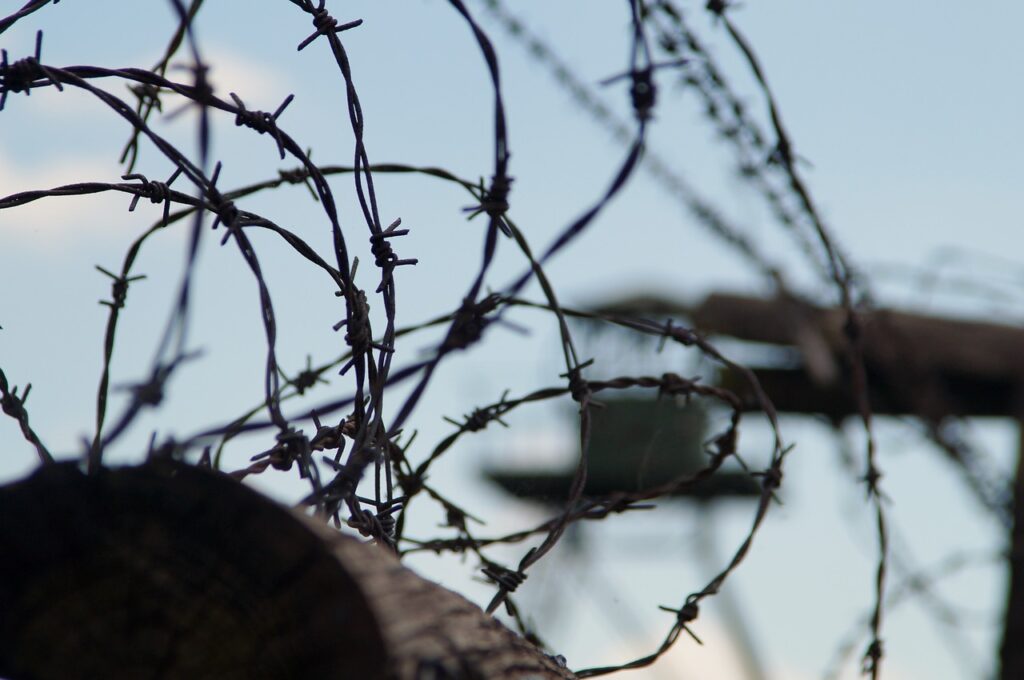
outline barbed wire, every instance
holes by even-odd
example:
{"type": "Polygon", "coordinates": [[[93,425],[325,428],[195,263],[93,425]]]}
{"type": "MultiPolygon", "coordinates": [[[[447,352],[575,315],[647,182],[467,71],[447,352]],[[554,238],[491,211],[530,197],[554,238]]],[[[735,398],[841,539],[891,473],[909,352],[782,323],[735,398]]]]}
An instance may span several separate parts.
{"type": "MultiPolygon", "coordinates": [[[[571,525],[650,508],[651,502],[692,488],[719,472],[730,459],[738,461],[761,485],[751,523],[726,564],[708,582],[665,610],[674,616],[660,645],[648,655],[622,664],[580,669],[579,678],[652,665],[685,633],[701,642],[695,629],[703,601],[717,594],[747,557],[780,489],[791,446],[783,440],[775,407],[751,370],[729,359],[702,335],[678,323],[567,308],[544,267],[573,245],[644,167],[704,226],[737,249],[751,266],[789,295],[782,272],[761,253],[750,236],[733,224],[648,145],[663,72],[684,81],[702,96],[710,120],[735,149],[742,175],[751,181],[808,258],[827,273],[847,314],[846,332],[853,391],[867,439],[864,480],[875,515],[879,553],[864,669],[875,679],[880,673],[889,537],[868,393],[859,317],[870,295],[823,221],[798,170],[798,159],[759,60],[721,2],[707,4],[748,64],[764,96],[775,142],[756,124],[678,8],[666,0],[628,0],[629,56],[623,72],[605,78],[607,86],[626,85],[632,120],[617,118],[591,87],[498,0],[484,0],[485,9],[509,35],[525,44],[581,106],[626,146],[607,186],[545,248],[535,251],[513,217],[510,145],[498,50],[464,1],[448,1],[469,30],[487,70],[493,105],[490,181],[472,182],[440,167],[371,162],[364,113],[343,36],[363,21],[335,19],[322,0],[289,0],[312,22],[313,32],[297,40],[297,51],[328,50],[345,90],[347,121],[353,136],[352,165],[318,165],[288,125],[291,93],[271,112],[247,108],[244,92],[218,96],[206,78],[209,69],[192,28],[203,7],[202,0],[170,0],[178,20],[162,56],[152,68],[61,67],[44,62],[40,30],[31,56],[0,62],[0,110],[13,104],[13,95],[78,90],[102,103],[131,129],[119,160],[124,166],[120,182],[86,181],[0,196],[0,210],[76,196],[114,193],[130,196],[129,213],[143,200],[162,207],[161,218],[132,241],[119,267],[96,269],[110,280],[101,374],[97,388],[94,431],[79,454],[93,475],[103,468],[107,451],[138,423],[141,412],[160,406],[179,367],[201,358],[190,346],[189,323],[197,257],[206,232],[218,230],[222,247],[232,241],[255,283],[264,338],[263,393],[255,404],[229,421],[212,423],[178,439],[151,440],[147,456],[199,457],[200,464],[220,468],[227,445],[247,434],[248,466],[229,472],[234,478],[294,470],[310,487],[304,502],[320,516],[391,549],[400,557],[422,552],[472,554],[495,591],[486,611],[503,607],[527,639],[538,640],[513,598],[533,567],[557,545],[571,525]],[[462,438],[484,430],[518,408],[569,398],[578,405],[579,454],[563,507],[544,521],[497,536],[476,536],[478,519],[458,495],[447,495],[428,481],[430,472],[462,438]],[[715,402],[729,414],[727,424],[707,441],[707,462],[698,470],[636,491],[587,496],[592,410],[600,407],[600,395],[623,390],[715,402]],[[397,252],[397,240],[416,228],[378,204],[374,176],[403,173],[459,186],[470,196],[467,218],[485,217],[479,259],[465,291],[442,314],[413,326],[397,326],[397,268],[418,262],[397,252]],[[404,433],[415,411],[427,399],[439,365],[484,340],[490,328],[517,307],[536,310],[555,319],[564,371],[560,382],[482,405],[449,422],[455,429],[431,447],[404,433]],[[734,392],[677,373],[600,377],[605,367],[579,355],[569,320],[582,319],[689,348],[736,376],[749,388],[772,433],[765,466],[756,470],[741,452],[738,441],[745,406],[734,392]],[[248,235],[255,230],[268,231],[328,279],[323,287],[345,303],[345,314],[332,328],[342,334],[338,356],[317,363],[307,354],[306,364],[289,378],[277,357],[279,323],[260,253],[248,235]],[[186,230],[188,245],[174,299],[148,371],[128,390],[128,403],[110,418],[110,377],[117,348],[132,339],[118,337],[131,286],[146,276],[135,269],[152,236],[176,226],[186,230]],[[260,182],[227,190],[221,180],[224,163],[212,157],[212,118],[231,118],[296,165],[260,182]],[[292,229],[248,208],[249,197],[299,183],[307,187],[331,236],[331,248],[318,250],[292,229]],[[376,274],[371,285],[359,286],[354,228],[343,228],[328,176],[350,177],[376,274]],[[152,117],[165,114],[161,98],[173,93],[198,110],[196,159],[153,129],[152,117]],[[437,505],[446,518],[443,535],[410,537],[406,517],[415,498],[437,505]],[[498,247],[513,248],[522,258],[524,271],[504,286],[489,287],[498,247]],[[426,358],[397,359],[397,340],[432,328],[442,336],[426,358]],[[154,180],[136,169],[150,147],[173,167],[165,180],[154,180]],[[493,548],[534,542],[510,568],[494,557],[493,548]],[[310,405],[336,370],[348,385],[310,405]],[[172,62],[185,51],[190,78],[171,79],[172,62]],[[133,102],[103,88],[109,83],[128,86],[133,102]],[[525,298],[524,289],[536,280],[540,299],[525,298]],[[398,388],[408,389],[402,401],[393,403],[398,388]],[[371,319],[371,300],[384,314],[371,319]]],[[[31,427],[25,404],[30,385],[19,394],[0,370],[0,402],[45,465],[55,459],[31,427]]],[[[51,2],[40,0],[0,20],[0,33],[51,2]]],[[[469,236],[453,252],[469,252],[469,236]]]]}
{"type": "MultiPolygon", "coordinates": [[[[559,55],[557,49],[538,35],[519,17],[510,12],[501,0],[482,0],[487,12],[507,34],[526,49],[529,56],[545,66],[556,84],[566,91],[576,105],[609,133],[613,140],[625,146],[631,142],[630,124],[606,104],[596,88],[576,73],[566,60],[559,55]]],[[[781,289],[787,289],[783,272],[764,255],[753,239],[738,226],[732,223],[712,201],[705,197],[655,148],[645,148],[639,162],[647,172],[672,199],[680,202],[688,214],[713,235],[733,248],[768,280],[781,289]]],[[[679,54],[672,54],[676,59],[667,63],[683,73],[690,67],[691,61],[678,59],[679,54]]],[[[645,23],[649,23],[647,5],[642,5],[645,23]]]]}

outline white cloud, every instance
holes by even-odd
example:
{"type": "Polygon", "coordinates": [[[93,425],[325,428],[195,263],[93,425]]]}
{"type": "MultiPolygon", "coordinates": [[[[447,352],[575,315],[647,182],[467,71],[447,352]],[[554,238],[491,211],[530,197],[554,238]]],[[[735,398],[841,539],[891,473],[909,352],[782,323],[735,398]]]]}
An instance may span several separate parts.
{"type": "MultiPolygon", "coordinates": [[[[288,94],[287,79],[284,73],[267,63],[263,63],[246,54],[220,48],[202,49],[201,56],[209,68],[208,79],[217,97],[230,102],[230,93],[234,92],[242,99],[248,109],[274,111],[288,94]]],[[[174,61],[167,74],[168,78],[177,82],[191,83],[192,75],[181,66],[190,62],[174,61]]],[[[187,100],[183,97],[173,95],[164,97],[164,112],[170,112],[185,104],[187,100]]]]}
{"type": "MultiPolygon", "coordinates": [[[[86,240],[122,238],[125,233],[134,233],[158,219],[162,207],[141,200],[135,213],[127,213],[130,196],[107,193],[98,195],[46,198],[0,212],[0,242],[53,252],[70,250],[86,240]]],[[[116,136],[110,138],[109,151],[102,156],[87,156],[80,150],[41,144],[35,146],[30,157],[0,149],[0,186],[4,196],[29,190],[48,189],[79,182],[120,182],[121,169],[112,157],[128,137],[116,136]]],[[[211,49],[203,51],[203,58],[211,65],[210,80],[218,97],[229,99],[229,92],[236,92],[250,109],[275,110],[287,94],[287,78],[273,67],[229,50],[211,49]]],[[[60,125],[63,121],[88,128],[97,120],[114,116],[84,97],[65,97],[59,106],[45,106],[44,97],[31,97],[20,103],[21,117],[43,128],[60,125]]],[[[173,111],[186,103],[182,96],[164,97],[164,113],[173,111]]],[[[179,68],[168,72],[170,79],[188,82],[190,76],[179,68]]],[[[173,120],[173,129],[195,123],[188,114],[173,120]]],[[[148,58],[135,61],[141,64],[152,64],[156,59],[148,58]]],[[[224,124],[233,124],[233,118],[222,116],[224,124]]]]}
{"type": "MultiPolygon", "coordinates": [[[[208,79],[218,97],[231,102],[229,92],[236,92],[250,109],[275,110],[288,93],[288,78],[281,70],[269,63],[261,62],[250,55],[219,47],[202,50],[201,57],[209,68],[208,79]]],[[[96,104],[91,95],[68,96],[78,90],[66,87],[64,92],[38,91],[28,97],[16,94],[9,95],[11,111],[6,111],[5,116],[20,113],[44,124],[88,124],[98,119],[106,119],[114,115],[105,106],[96,104]]],[[[109,92],[134,106],[135,98],[127,89],[130,81],[118,81],[112,78],[102,78],[89,81],[94,85],[109,92]]],[[[165,75],[168,80],[192,85],[193,78],[186,66],[192,62],[187,59],[174,59],[165,75]]],[[[172,111],[187,101],[178,95],[166,95],[162,97],[164,113],[172,111]]],[[[124,62],[142,68],[149,68],[158,61],[159,56],[147,55],[124,62]]]]}
{"type": "MultiPolygon", "coordinates": [[[[87,240],[105,239],[123,231],[134,220],[127,212],[129,197],[118,194],[119,203],[110,194],[94,196],[67,196],[46,198],[0,211],[0,240],[9,248],[12,244],[27,246],[35,249],[66,251],[87,240]]],[[[51,189],[64,185],[82,182],[116,182],[120,179],[111,163],[71,154],[47,158],[45,162],[23,162],[0,151],[0,184],[5,196],[26,191],[51,189]]]]}

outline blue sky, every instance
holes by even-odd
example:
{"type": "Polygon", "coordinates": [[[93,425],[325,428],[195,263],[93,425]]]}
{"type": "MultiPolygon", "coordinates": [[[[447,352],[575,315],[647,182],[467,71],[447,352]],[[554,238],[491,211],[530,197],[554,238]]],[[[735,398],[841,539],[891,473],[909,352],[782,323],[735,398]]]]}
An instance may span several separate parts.
{"type": "MultiPolygon", "coordinates": [[[[870,276],[882,304],[1021,323],[1024,258],[1020,255],[1023,61],[1017,45],[1024,7],[1007,2],[985,10],[967,3],[790,2],[746,4],[731,16],[757,50],[821,210],[850,259],[870,276]],[[938,278],[926,286],[916,275],[924,268],[938,278]],[[982,288],[948,284],[961,277],[982,288]]],[[[56,199],[0,213],[0,362],[13,383],[34,383],[29,406],[34,423],[53,450],[73,454],[88,431],[99,364],[109,282],[92,267],[117,268],[128,242],[160,214],[148,203],[129,216],[125,196],[56,199]]],[[[819,678],[848,629],[869,607],[874,554],[871,514],[853,474],[844,468],[838,440],[825,426],[795,418],[783,420],[783,436],[797,445],[787,470],[783,497],[731,585],[754,631],[771,678],[819,678]]],[[[679,505],[583,529],[580,550],[560,549],[531,575],[521,601],[554,623],[540,632],[576,667],[626,660],[649,651],[670,623],[655,605],[677,604],[709,576],[699,532],[713,530],[719,562],[736,546],[752,517],[752,507],[730,503],[714,510],[679,505]]],[[[338,20],[364,19],[364,26],[344,34],[367,123],[370,160],[441,166],[470,179],[491,174],[491,97],[485,69],[466,26],[444,1],[332,3],[338,20]]],[[[580,305],[610,295],[652,289],[693,301],[719,288],[756,294],[766,289],[745,263],[687,216],[674,198],[641,171],[580,241],[547,267],[565,302],[580,305]]],[[[466,0],[499,49],[508,113],[513,176],[512,215],[537,250],[598,197],[625,153],[474,0],[466,0]]],[[[287,2],[254,1],[246,4],[209,3],[196,31],[220,95],[235,90],[250,107],[271,110],[290,92],[297,96],[280,123],[322,163],[349,163],[353,150],[341,85],[324,44],[294,51],[311,29],[308,18],[287,2]]],[[[145,416],[115,450],[112,460],[135,461],[151,430],[185,435],[249,408],[262,385],[262,336],[252,280],[236,252],[209,241],[199,260],[194,341],[205,357],[175,379],[163,409],[145,416]]],[[[9,97],[0,118],[0,195],[78,180],[117,181],[126,126],[82,93],[41,91],[9,97]]],[[[920,567],[962,551],[991,554],[1003,547],[997,527],[968,496],[955,471],[905,423],[882,421],[878,434],[893,525],[920,567]]],[[[430,178],[376,177],[383,220],[401,217],[412,230],[397,250],[421,263],[398,272],[399,323],[415,323],[453,307],[474,274],[483,223],[464,221],[464,193],[430,178]]],[[[807,294],[829,297],[797,248],[735,175],[727,148],[715,141],[694,97],[663,71],[651,142],[659,154],[756,240],[807,294]]],[[[160,55],[172,16],[168,4],[106,1],[48,6],[0,36],[12,60],[30,54],[36,29],[44,28],[43,62],[58,65],[148,66],[160,55]]],[[[450,431],[440,416],[456,417],[501,395],[559,383],[558,335],[549,318],[523,311],[509,317],[532,328],[529,338],[495,327],[483,347],[447,362],[412,425],[425,445],[450,431]]],[[[960,678],[992,668],[1004,572],[992,561],[942,581],[941,594],[970,611],[962,616],[972,654],[960,654],[917,603],[900,604],[886,619],[886,678],[960,678]]],[[[479,481],[480,464],[568,457],[569,425],[559,410],[541,406],[512,416],[513,434],[488,431],[452,450],[433,480],[488,518],[488,534],[538,520],[538,509],[508,501],[479,481]]],[[[588,84],[621,73],[628,59],[628,12],[623,2],[519,0],[508,5],[588,84]]],[[[279,355],[294,373],[309,354],[320,360],[337,355],[341,340],[329,327],[344,314],[330,291],[272,239],[256,237],[282,327],[279,355]]],[[[180,269],[184,239],[172,231],[144,251],[137,269],[148,277],[130,290],[113,383],[136,381],[148,367],[180,269]]],[[[682,640],[662,671],[636,672],[633,677],[737,678],[726,617],[712,601],[697,625],[706,647],[682,640]]],[[[274,145],[224,118],[214,127],[214,156],[225,161],[221,187],[272,177],[280,166],[274,145]]],[[[323,219],[300,186],[246,203],[325,249],[330,243],[323,219]]],[[[701,3],[680,3],[753,112],[763,121],[763,102],[723,30],[705,18],[701,3]]],[[[999,470],[1011,471],[1017,434],[1008,422],[973,422],[971,432],[999,470]]],[[[473,562],[415,559],[415,567],[484,603],[491,590],[471,581],[473,562]]],[[[35,463],[12,422],[1,421],[0,479],[16,479],[35,463]]],[[[333,180],[345,228],[362,233],[348,178],[333,180]]],[[[753,422],[741,440],[745,454],[762,462],[770,447],[766,428],[753,422]]],[[[523,260],[506,246],[490,282],[497,289],[523,270],[523,260]]],[[[186,149],[194,149],[193,118],[187,113],[159,128],[186,149]]],[[[257,480],[257,485],[287,501],[302,492],[298,481],[280,476],[257,480]]],[[[660,357],[657,370],[692,371],[698,358],[682,351],[660,357]]],[[[626,84],[599,89],[608,107],[628,117],[626,84]]],[[[139,168],[151,178],[166,178],[170,167],[149,147],[139,168]]],[[[414,361],[431,341],[427,335],[406,345],[404,361],[414,361]]],[[[845,433],[854,457],[861,456],[860,434],[853,426],[845,433]]],[[[349,383],[335,377],[324,396],[344,394],[349,383]]],[[[609,376],[634,359],[620,357],[606,363],[609,376]]],[[[435,517],[423,514],[420,535],[431,532],[435,517]]],[[[240,466],[247,452],[237,447],[227,460],[240,466]]],[[[519,549],[495,555],[511,563],[519,549]]]]}

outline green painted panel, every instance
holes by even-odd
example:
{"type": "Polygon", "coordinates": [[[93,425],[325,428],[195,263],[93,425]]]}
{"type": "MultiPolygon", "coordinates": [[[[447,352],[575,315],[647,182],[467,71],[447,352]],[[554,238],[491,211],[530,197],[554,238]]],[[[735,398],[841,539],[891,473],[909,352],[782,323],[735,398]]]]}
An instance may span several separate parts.
{"type": "Polygon", "coordinates": [[[589,476],[596,482],[614,481],[625,483],[627,487],[636,488],[657,484],[682,475],[692,474],[706,465],[709,459],[703,448],[708,426],[706,407],[695,401],[688,404],[667,397],[659,400],[634,398],[599,399],[606,407],[591,409],[592,433],[589,451],[589,476]]]}

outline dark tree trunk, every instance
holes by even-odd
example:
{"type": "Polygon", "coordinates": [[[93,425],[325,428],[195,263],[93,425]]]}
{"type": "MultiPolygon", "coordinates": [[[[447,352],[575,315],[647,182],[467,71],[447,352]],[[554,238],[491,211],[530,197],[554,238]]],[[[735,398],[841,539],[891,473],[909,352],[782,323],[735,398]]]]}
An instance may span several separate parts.
{"type": "Polygon", "coordinates": [[[72,463],[44,467],[27,480],[0,488],[0,675],[11,680],[98,678],[338,678],[371,679],[572,678],[569,671],[463,598],[406,570],[393,556],[287,510],[222,474],[176,463],[163,462],[85,475],[72,463]]]}

